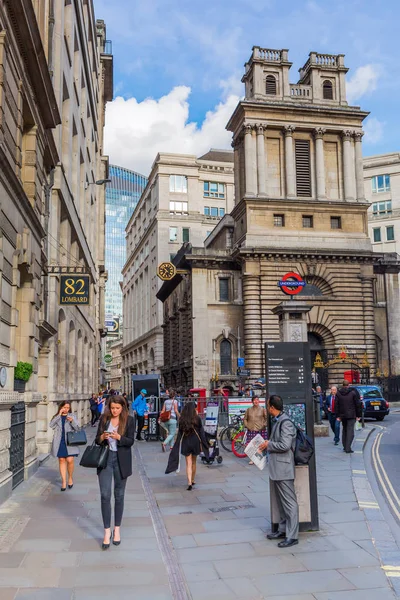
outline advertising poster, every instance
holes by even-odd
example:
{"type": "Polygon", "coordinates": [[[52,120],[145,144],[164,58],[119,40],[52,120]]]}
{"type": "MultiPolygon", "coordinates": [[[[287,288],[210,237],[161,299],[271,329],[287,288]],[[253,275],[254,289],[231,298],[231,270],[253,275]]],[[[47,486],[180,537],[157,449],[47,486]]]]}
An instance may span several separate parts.
{"type": "MultiPolygon", "coordinates": [[[[252,402],[251,398],[237,397],[233,398],[229,398],[229,422],[231,422],[231,417],[239,415],[244,414],[246,410],[252,406],[252,402]]],[[[262,406],[266,399],[260,399],[260,403],[262,406]]]]}
{"type": "Polygon", "coordinates": [[[206,409],[205,416],[204,431],[212,435],[216,433],[218,425],[219,406],[218,402],[208,402],[206,409]]]}

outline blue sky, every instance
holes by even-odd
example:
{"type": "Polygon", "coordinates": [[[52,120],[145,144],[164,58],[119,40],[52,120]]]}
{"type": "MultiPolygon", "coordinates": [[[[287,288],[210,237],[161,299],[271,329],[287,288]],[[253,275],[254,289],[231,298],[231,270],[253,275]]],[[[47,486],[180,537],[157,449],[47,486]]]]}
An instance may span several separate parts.
{"type": "Polygon", "coordinates": [[[106,129],[106,148],[112,160],[135,170],[148,171],[158,150],[199,154],[212,145],[229,147],[229,136],[223,131],[227,119],[243,90],[240,83],[244,62],[249,58],[253,44],[271,48],[288,48],[292,63],[291,82],[297,82],[298,68],[304,64],[310,51],[346,54],[351,102],[371,112],[364,140],[364,155],[400,150],[398,109],[400,94],[400,63],[399,40],[400,0],[285,0],[215,0],[211,2],[194,0],[95,0],[96,17],[104,19],[107,26],[107,37],[113,41],[115,97],[121,96],[107,108],[109,118],[106,129]]]}

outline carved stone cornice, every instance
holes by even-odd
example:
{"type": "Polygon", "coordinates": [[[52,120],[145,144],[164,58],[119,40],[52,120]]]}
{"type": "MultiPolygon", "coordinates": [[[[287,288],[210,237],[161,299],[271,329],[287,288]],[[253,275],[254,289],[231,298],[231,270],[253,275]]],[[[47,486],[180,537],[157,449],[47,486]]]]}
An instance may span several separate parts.
{"type": "Polygon", "coordinates": [[[295,130],[295,126],[293,125],[287,125],[284,127],[284,131],[285,137],[292,137],[295,130]]]}
{"type": "Polygon", "coordinates": [[[326,133],[326,129],[321,127],[320,127],[313,129],[313,134],[315,139],[323,139],[324,134],[326,133]]]}

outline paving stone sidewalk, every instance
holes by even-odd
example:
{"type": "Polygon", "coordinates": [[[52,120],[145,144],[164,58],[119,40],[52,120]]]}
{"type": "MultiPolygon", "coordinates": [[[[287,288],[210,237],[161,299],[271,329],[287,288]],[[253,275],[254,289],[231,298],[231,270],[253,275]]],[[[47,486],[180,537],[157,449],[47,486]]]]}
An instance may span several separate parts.
{"type": "Polygon", "coordinates": [[[227,598],[285,600],[387,600],[395,598],[378,558],[364,512],[359,509],[353,486],[351,458],[333,445],[332,438],[321,438],[317,443],[320,532],[300,534],[300,545],[284,550],[277,548],[277,543],[264,539],[269,526],[268,474],[223,451],[224,464],[207,466],[199,463],[196,490],[187,492],[183,464],[181,474],[164,475],[167,455],[162,453],[159,443],[137,443],[134,450],[134,474],[128,482],[121,545],[103,553],[100,549],[102,533],[97,475],[91,470],[77,468],[74,489],[60,492],[55,460],[50,459],[31,480],[18,487],[11,499],[0,507],[0,600],[88,600],[105,598],[162,600],[170,598],[220,600],[227,598]]]}

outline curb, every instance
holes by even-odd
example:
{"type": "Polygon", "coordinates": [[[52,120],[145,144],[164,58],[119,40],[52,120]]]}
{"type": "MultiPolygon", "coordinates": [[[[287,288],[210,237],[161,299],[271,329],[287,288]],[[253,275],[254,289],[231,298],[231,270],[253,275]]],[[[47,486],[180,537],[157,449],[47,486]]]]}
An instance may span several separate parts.
{"type": "Polygon", "coordinates": [[[372,434],[378,430],[376,426],[371,426],[360,431],[355,437],[355,442],[362,442],[361,450],[356,450],[351,456],[352,481],[354,490],[359,508],[364,514],[365,519],[371,538],[374,547],[383,570],[387,578],[389,586],[393,593],[395,598],[400,598],[400,584],[398,580],[398,574],[397,570],[399,565],[400,550],[388,524],[381,510],[377,499],[370,483],[366,469],[364,457],[364,451],[369,440],[372,434]],[[362,437],[366,432],[367,436],[362,437]]]}

